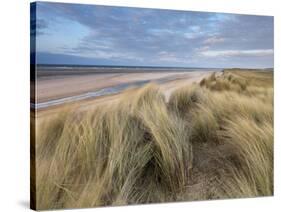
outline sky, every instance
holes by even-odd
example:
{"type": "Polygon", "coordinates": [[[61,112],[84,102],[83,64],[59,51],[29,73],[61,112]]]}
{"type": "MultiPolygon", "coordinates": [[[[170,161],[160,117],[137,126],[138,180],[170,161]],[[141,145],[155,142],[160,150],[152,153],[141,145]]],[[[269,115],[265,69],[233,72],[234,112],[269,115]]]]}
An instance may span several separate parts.
{"type": "Polygon", "coordinates": [[[153,9],[146,9],[123,7],[115,7],[79,4],[36,2],[36,9],[31,8],[31,36],[36,36],[36,59],[38,64],[65,64],[90,65],[160,66],[222,68],[266,68],[273,67],[274,60],[273,27],[273,17],[269,16],[239,15],[235,14],[200,12],[153,9]],[[34,17],[36,11],[36,20],[34,17]]]}

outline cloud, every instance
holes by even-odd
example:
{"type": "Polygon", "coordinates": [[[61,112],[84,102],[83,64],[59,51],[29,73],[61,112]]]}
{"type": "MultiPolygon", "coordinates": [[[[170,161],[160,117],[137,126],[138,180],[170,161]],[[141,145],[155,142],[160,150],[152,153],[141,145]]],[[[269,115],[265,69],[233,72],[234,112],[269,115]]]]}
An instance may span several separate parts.
{"type": "Polygon", "coordinates": [[[44,45],[38,45],[38,51],[56,54],[72,55],[97,59],[113,60],[125,64],[161,65],[182,66],[221,66],[232,63],[232,58],[236,56],[237,64],[246,65],[258,63],[254,57],[259,56],[259,61],[269,65],[273,60],[266,58],[261,61],[261,57],[272,57],[273,51],[273,18],[268,16],[258,16],[227,14],[203,12],[196,12],[164,10],[101,6],[80,4],[49,3],[39,2],[37,9],[41,22],[37,28],[47,36],[38,36],[38,43],[49,42],[44,45]],[[217,57],[225,57],[225,64],[221,64],[217,57]],[[248,56],[248,60],[238,60],[238,56],[248,56]],[[58,31],[60,31],[60,38],[63,42],[58,42],[58,31]],[[69,29],[64,34],[62,29],[69,29]],[[271,53],[263,52],[270,49],[271,53]]]}
{"type": "Polygon", "coordinates": [[[44,34],[44,31],[48,26],[47,22],[43,19],[36,19],[33,17],[31,17],[30,24],[30,35],[33,36],[38,35],[36,36],[44,34]]]}
{"type": "Polygon", "coordinates": [[[221,37],[213,36],[214,37],[210,37],[203,41],[204,44],[211,45],[218,43],[221,43],[225,41],[225,39],[221,37]]]}
{"type": "Polygon", "coordinates": [[[229,57],[244,56],[261,57],[265,56],[269,56],[273,55],[273,49],[260,49],[256,50],[217,50],[211,51],[213,50],[207,51],[205,51],[201,52],[202,55],[208,57],[229,57]]]}

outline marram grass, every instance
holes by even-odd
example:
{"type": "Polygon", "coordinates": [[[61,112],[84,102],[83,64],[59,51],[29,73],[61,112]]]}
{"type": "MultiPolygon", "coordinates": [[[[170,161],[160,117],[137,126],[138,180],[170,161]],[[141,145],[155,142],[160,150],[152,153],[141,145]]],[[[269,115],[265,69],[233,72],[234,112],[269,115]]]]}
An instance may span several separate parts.
{"type": "Polygon", "coordinates": [[[37,209],[90,207],[99,206],[166,202],[251,197],[273,195],[273,94],[272,81],[259,80],[260,72],[248,77],[247,72],[226,71],[221,75],[212,75],[202,81],[197,85],[185,86],[173,92],[167,103],[157,85],[150,84],[135,91],[128,91],[123,94],[118,101],[110,105],[98,105],[86,111],[80,111],[76,108],[69,109],[53,118],[44,121],[37,127],[36,150],[36,201],[37,209]],[[252,80],[254,75],[258,80],[252,80]]]}

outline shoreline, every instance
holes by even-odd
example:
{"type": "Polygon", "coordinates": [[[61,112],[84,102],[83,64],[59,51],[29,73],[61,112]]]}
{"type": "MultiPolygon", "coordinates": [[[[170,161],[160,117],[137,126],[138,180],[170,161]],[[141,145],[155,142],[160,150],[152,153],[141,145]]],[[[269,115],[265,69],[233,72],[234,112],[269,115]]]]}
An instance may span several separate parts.
{"type": "MultiPolygon", "coordinates": [[[[104,103],[108,103],[115,100],[118,100],[119,95],[125,91],[131,89],[137,89],[149,83],[155,83],[159,85],[161,91],[165,96],[168,100],[171,93],[178,88],[194,83],[198,83],[204,78],[213,73],[212,71],[209,72],[185,73],[184,77],[175,78],[162,82],[164,83],[158,83],[154,81],[156,80],[151,80],[146,83],[140,84],[140,86],[129,86],[119,92],[113,92],[108,95],[92,96],[85,93],[81,95],[77,95],[82,98],[81,99],[74,97],[74,99],[76,98],[76,101],[61,102],[61,104],[59,104],[37,109],[31,108],[33,113],[37,117],[44,117],[52,114],[54,115],[58,113],[62,110],[68,107],[77,106],[83,110],[96,105],[104,103]],[[87,97],[83,99],[82,97],[87,97]]],[[[69,97],[71,101],[73,97],[69,97]]]]}
{"type": "Polygon", "coordinates": [[[110,77],[102,76],[105,78],[96,78],[96,76],[87,77],[81,76],[74,78],[65,77],[65,79],[56,79],[50,80],[46,83],[39,81],[37,83],[38,94],[36,98],[37,98],[37,104],[30,102],[31,109],[41,110],[42,109],[46,109],[50,107],[57,106],[69,103],[77,102],[82,100],[91,99],[95,99],[99,97],[104,97],[120,93],[128,89],[137,88],[149,83],[155,83],[161,85],[169,84],[174,82],[185,81],[187,82],[196,80],[199,76],[200,80],[204,76],[214,72],[210,71],[208,72],[203,72],[167,73],[153,73],[149,75],[147,73],[137,74],[124,74],[117,76],[108,76],[110,77]],[[73,80],[73,87],[68,87],[71,83],[73,80]],[[81,80],[78,83],[77,80],[81,80]]]}

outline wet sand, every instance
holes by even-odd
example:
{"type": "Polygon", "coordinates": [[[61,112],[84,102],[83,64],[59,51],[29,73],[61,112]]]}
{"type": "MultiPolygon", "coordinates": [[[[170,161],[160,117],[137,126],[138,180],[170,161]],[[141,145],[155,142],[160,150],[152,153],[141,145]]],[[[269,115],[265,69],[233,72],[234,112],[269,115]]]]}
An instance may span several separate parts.
{"type": "MultiPolygon", "coordinates": [[[[147,80],[159,84],[161,90],[164,94],[167,100],[168,100],[171,93],[176,89],[195,82],[201,82],[199,81],[213,72],[206,71],[198,71],[194,72],[183,72],[161,73],[129,73],[107,74],[98,74],[78,76],[67,76],[56,79],[52,77],[37,80],[37,101],[40,102],[48,101],[82,94],[86,92],[90,92],[124,83],[137,82],[143,80],[147,80]]],[[[70,102],[37,110],[36,116],[39,117],[56,114],[67,107],[77,106],[81,109],[85,110],[89,107],[104,103],[109,104],[119,99],[118,97],[122,92],[115,94],[83,99],[82,100],[70,102]]]]}
{"type": "Polygon", "coordinates": [[[181,78],[188,78],[202,74],[200,73],[190,72],[186,73],[180,72],[174,72],[170,73],[126,73],[104,74],[81,75],[83,76],[76,75],[59,77],[49,77],[38,79],[36,88],[37,90],[37,103],[49,101],[81,94],[91,91],[97,91],[104,88],[111,87],[126,83],[131,83],[148,80],[151,81],[162,80],[166,79],[168,81],[181,78]]]}

